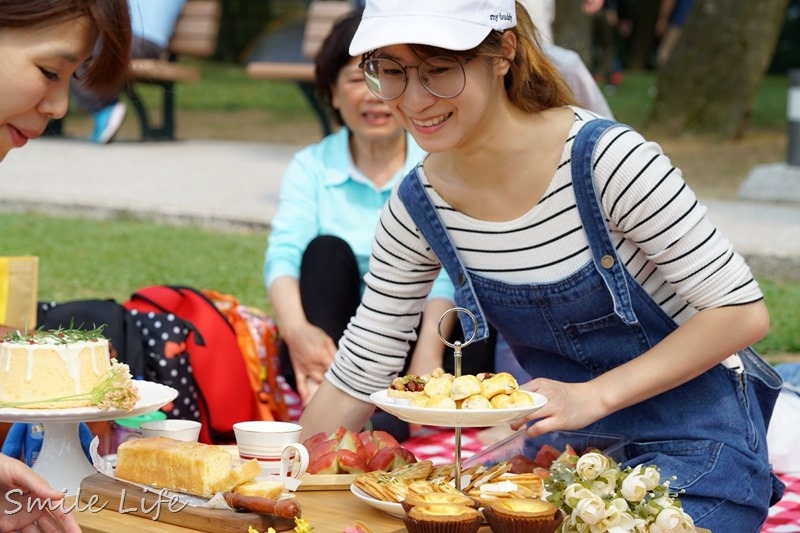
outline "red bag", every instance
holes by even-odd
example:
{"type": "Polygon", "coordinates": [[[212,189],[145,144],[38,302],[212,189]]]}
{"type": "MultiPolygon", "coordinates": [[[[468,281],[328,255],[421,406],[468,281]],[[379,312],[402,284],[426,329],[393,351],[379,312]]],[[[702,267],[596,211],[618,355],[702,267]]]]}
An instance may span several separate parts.
{"type": "Polygon", "coordinates": [[[203,424],[199,441],[206,443],[235,443],[232,426],[236,422],[261,419],[252,390],[247,370],[234,329],[212,301],[196,289],[178,286],[150,286],[137,291],[122,305],[127,309],[143,312],[170,313],[193,326],[192,332],[185,341],[192,373],[198,389],[200,420],[203,424]]]}

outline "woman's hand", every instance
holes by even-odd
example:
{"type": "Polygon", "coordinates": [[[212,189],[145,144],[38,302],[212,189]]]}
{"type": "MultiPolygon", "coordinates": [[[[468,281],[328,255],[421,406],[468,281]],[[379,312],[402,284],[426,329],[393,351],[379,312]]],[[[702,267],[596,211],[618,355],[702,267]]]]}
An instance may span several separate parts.
{"type": "Polygon", "coordinates": [[[556,430],[577,430],[585,427],[595,422],[607,414],[602,411],[599,403],[594,401],[595,395],[591,382],[587,383],[566,383],[543,378],[536,378],[520,388],[540,394],[547,398],[547,404],[523,420],[516,421],[511,424],[512,429],[517,430],[529,421],[539,419],[527,429],[527,435],[533,437],[556,430]]]}
{"type": "Polygon", "coordinates": [[[302,327],[294,330],[290,333],[285,334],[284,340],[287,344],[296,382],[297,390],[303,401],[304,405],[308,403],[319,385],[323,381],[325,373],[332,362],[336,351],[336,344],[323,330],[309,323],[302,327]]]}
{"type": "Polygon", "coordinates": [[[66,514],[59,503],[64,497],[64,493],[57,491],[50,487],[47,481],[20,461],[0,454],[0,490],[2,494],[0,501],[0,531],[55,532],[80,533],[80,528],[72,514],[66,514]]]}

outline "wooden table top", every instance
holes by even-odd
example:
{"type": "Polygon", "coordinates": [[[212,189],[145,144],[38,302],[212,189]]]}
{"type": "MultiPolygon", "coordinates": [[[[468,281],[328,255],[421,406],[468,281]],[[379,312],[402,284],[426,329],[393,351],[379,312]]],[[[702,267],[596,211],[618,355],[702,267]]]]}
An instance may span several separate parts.
{"type": "MultiPolygon", "coordinates": [[[[296,496],[302,507],[302,515],[317,531],[334,533],[343,531],[347,527],[355,526],[355,520],[360,520],[376,532],[385,533],[400,533],[406,531],[401,519],[395,518],[364,503],[353,496],[349,490],[296,492],[296,496]]],[[[106,509],[97,511],[85,510],[76,513],[76,517],[84,533],[107,533],[111,531],[124,531],[128,533],[188,533],[196,530],[122,513],[115,509],[106,509]]],[[[487,526],[484,531],[490,531],[487,526]]]]}
{"type": "MultiPolygon", "coordinates": [[[[340,488],[336,490],[301,490],[296,492],[295,496],[302,506],[302,516],[320,533],[341,533],[345,528],[354,526],[357,519],[377,533],[403,533],[407,531],[401,519],[389,515],[356,498],[349,490],[340,488]]],[[[101,509],[87,505],[85,501],[75,505],[73,496],[66,501],[76,506],[74,510],[77,520],[84,533],[108,533],[112,531],[124,531],[128,533],[197,533],[196,529],[165,522],[161,519],[153,520],[153,515],[148,518],[137,516],[111,506],[101,509]]],[[[239,458],[236,446],[224,446],[232,455],[235,461],[239,458]]],[[[487,524],[480,528],[479,533],[491,533],[487,524]]],[[[698,528],[698,533],[712,533],[707,530],[698,528]]],[[[137,503],[130,499],[124,507],[137,503]]]]}

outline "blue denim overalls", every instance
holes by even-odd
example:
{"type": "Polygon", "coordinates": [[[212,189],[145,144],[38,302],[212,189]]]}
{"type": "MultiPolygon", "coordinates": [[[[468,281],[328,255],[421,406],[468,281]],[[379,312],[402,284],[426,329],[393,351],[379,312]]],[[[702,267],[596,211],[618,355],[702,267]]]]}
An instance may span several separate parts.
{"type": "MultiPolygon", "coordinates": [[[[477,320],[477,340],[487,336],[487,320],[505,337],[524,369],[533,376],[569,382],[585,382],[640,355],[678,327],[625,270],[614,251],[592,181],[592,159],[595,143],[613,122],[595,119],[582,126],[572,148],[573,184],[579,211],[594,259],[573,275],[552,284],[512,285],[467,272],[419,179],[416,170],[407,175],[399,190],[401,199],[456,286],[455,303],[472,311],[477,320]]],[[[671,488],[685,491],[680,500],[699,526],[709,528],[715,533],[756,533],[767,515],[768,507],[782,496],[784,485],[771,473],[766,446],[766,429],[781,383],[780,377],[751,349],[739,353],[744,365],[744,372],[718,365],[698,377],[674,389],[612,414],[584,429],[588,431],[626,435],[631,440],[625,448],[625,465],[657,464],[663,476],[677,476],[671,488]]],[[[468,339],[475,328],[471,320],[462,316],[462,325],[468,339]]]]}

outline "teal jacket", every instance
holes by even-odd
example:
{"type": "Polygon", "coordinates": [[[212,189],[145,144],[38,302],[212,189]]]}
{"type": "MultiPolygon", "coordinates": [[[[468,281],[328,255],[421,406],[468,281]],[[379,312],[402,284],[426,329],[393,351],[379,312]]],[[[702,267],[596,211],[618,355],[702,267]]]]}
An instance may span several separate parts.
{"type": "MultiPolygon", "coordinates": [[[[405,165],[381,189],[376,189],[373,183],[353,170],[348,143],[349,131],[344,127],[316,144],[304,148],[295,155],[286,170],[280,190],[277,211],[272,221],[263,270],[264,280],[268,288],[277,277],[286,276],[298,278],[302,256],[310,241],[321,235],[339,236],[350,245],[356,257],[362,279],[362,294],[364,288],[363,277],[367,272],[374,232],[382,209],[392,190],[402,179],[426,155],[408,135],[405,165]]],[[[454,288],[443,270],[432,287],[430,297],[453,299],[454,288]]]]}

